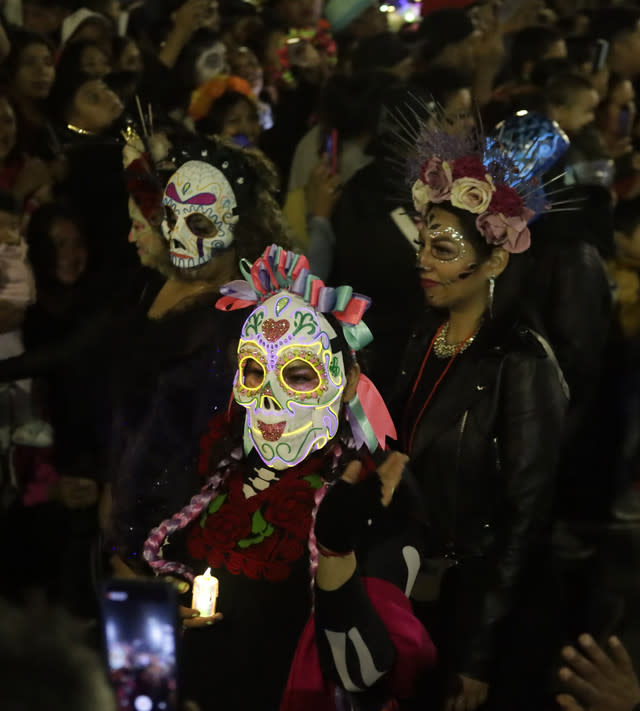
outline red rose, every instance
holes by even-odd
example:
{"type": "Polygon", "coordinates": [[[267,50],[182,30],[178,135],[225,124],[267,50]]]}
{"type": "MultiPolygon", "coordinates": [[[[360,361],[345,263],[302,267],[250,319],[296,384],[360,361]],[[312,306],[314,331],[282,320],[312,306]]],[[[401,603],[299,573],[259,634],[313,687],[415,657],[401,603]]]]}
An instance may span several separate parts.
{"type": "Polygon", "coordinates": [[[216,463],[211,461],[212,451],[214,444],[229,434],[230,426],[225,413],[216,415],[209,421],[207,430],[200,440],[200,453],[198,465],[198,471],[201,476],[206,477],[210,476],[212,467],[216,463]]]}
{"type": "Polygon", "coordinates": [[[257,579],[261,578],[265,567],[265,562],[253,559],[246,559],[245,557],[243,569],[246,576],[253,579],[257,579]]]}
{"type": "Polygon", "coordinates": [[[190,556],[196,560],[206,560],[206,547],[201,535],[199,533],[190,536],[187,542],[187,549],[190,556]]]}
{"type": "Polygon", "coordinates": [[[224,553],[214,549],[208,549],[206,557],[207,562],[211,568],[216,569],[222,567],[225,563],[225,558],[224,553]]]}
{"type": "Polygon", "coordinates": [[[229,572],[235,575],[239,575],[243,572],[243,568],[244,562],[243,556],[233,551],[231,551],[225,561],[225,564],[229,572]]]}
{"type": "Polygon", "coordinates": [[[488,171],[478,156],[466,156],[453,161],[452,172],[453,181],[463,178],[472,178],[480,180],[485,180],[485,177],[488,171]]]}
{"type": "Polygon", "coordinates": [[[488,210],[491,213],[501,213],[506,217],[517,217],[521,215],[523,210],[523,203],[522,199],[515,189],[505,185],[497,186],[488,210]]]}
{"type": "Polygon", "coordinates": [[[264,571],[264,578],[273,582],[279,582],[287,579],[290,573],[290,565],[282,562],[273,562],[266,565],[264,571]]]}
{"type": "Polygon", "coordinates": [[[301,540],[292,536],[290,536],[283,539],[278,548],[277,552],[280,558],[289,562],[295,562],[304,554],[305,546],[301,540]]]}
{"type": "Polygon", "coordinates": [[[314,504],[314,492],[307,482],[297,480],[290,482],[283,482],[281,486],[276,485],[264,514],[265,519],[271,524],[297,533],[299,537],[304,538],[308,536],[311,524],[310,517],[314,504]]]}
{"type": "Polygon", "coordinates": [[[274,532],[273,534],[264,538],[260,543],[241,549],[244,557],[262,561],[268,561],[273,555],[275,549],[279,541],[279,536],[277,532],[274,532]]]}
{"type": "Polygon", "coordinates": [[[227,551],[231,550],[239,540],[246,538],[251,534],[251,520],[247,511],[243,508],[234,506],[226,502],[218,512],[207,519],[203,533],[203,538],[206,544],[214,548],[227,551]]]}

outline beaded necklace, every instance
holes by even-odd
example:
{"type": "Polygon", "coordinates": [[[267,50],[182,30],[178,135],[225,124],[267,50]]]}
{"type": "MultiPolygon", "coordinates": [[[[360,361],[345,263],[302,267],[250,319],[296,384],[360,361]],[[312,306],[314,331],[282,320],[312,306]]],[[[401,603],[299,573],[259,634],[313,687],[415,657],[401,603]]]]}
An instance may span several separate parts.
{"type": "MultiPolygon", "coordinates": [[[[461,342],[455,346],[449,346],[454,349],[449,361],[441,374],[435,383],[421,409],[413,425],[407,444],[407,453],[410,454],[418,425],[426,409],[434,396],[436,391],[450,369],[457,356],[470,345],[477,333],[477,329],[461,342]]],[[[414,397],[427,362],[436,342],[446,328],[448,328],[448,321],[437,330],[432,340],[424,358],[413,387],[407,405],[407,413],[414,397]]]]}
{"type": "Polygon", "coordinates": [[[434,342],[433,347],[434,353],[437,357],[442,359],[451,357],[463,352],[469,348],[474,341],[479,329],[478,328],[460,344],[449,344],[447,341],[450,325],[450,321],[447,321],[441,328],[438,333],[434,342]]]}

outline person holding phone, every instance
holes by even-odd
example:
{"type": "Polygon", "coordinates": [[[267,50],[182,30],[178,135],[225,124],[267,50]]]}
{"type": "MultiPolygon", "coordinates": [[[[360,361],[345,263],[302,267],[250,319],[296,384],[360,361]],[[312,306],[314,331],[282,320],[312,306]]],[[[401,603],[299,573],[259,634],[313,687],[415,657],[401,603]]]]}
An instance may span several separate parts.
{"type": "Polygon", "coordinates": [[[617,159],[633,152],[632,137],[636,117],[635,100],[635,91],[631,81],[617,74],[612,74],[610,78],[608,94],[600,110],[598,124],[605,144],[612,158],[617,159]]]}
{"type": "Polygon", "coordinates": [[[347,286],[332,289],[310,273],[306,258],[272,245],[257,262],[240,264],[246,280],[227,284],[217,305],[222,311],[253,307],[240,332],[232,406],[228,414],[215,417],[202,441],[200,469],[204,485],[187,506],[152,530],[145,545],[145,560],[157,574],[183,578],[188,587],[194,575],[210,567],[219,581],[218,618],[191,618],[195,611],[185,610],[185,692],[201,704],[208,700],[229,711],[253,708],[296,710],[341,708],[365,698],[371,709],[382,709],[391,699],[413,695],[419,676],[433,665],[434,651],[426,632],[411,613],[408,597],[420,559],[422,524],[415,507],[404,455],[384,452],[386,435],[395,435],[386,407],[374,386],[362,373],[355,354],[372,339],[362,317],[370,301],[347,286]]]}

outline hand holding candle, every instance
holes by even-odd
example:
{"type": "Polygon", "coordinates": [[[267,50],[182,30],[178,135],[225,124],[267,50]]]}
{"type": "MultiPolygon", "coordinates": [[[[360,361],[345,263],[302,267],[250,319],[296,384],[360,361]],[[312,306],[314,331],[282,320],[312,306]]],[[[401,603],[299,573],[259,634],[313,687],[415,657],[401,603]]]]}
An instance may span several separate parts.
{"type": "Polygon", "coordinates": [[[201,617],[213,617],[216,613],[216,606],[218,594],[218,579],[210,575],[212,570],[208,567],[204,574],[196,577],[193,585],[192,608],[199,611],[201,617]]]}
{"type": "Polygon", "coordinates": [[[209,567],[204,574],[196,577],[193,584],[192,603],[192,608],[180,606],[179,610],[184,628],[200,628],[212,625],[222,619],[223,615],[216,611],[216,606],[219,586],[217,578],[211,576],[211,571],[209,567]]]}

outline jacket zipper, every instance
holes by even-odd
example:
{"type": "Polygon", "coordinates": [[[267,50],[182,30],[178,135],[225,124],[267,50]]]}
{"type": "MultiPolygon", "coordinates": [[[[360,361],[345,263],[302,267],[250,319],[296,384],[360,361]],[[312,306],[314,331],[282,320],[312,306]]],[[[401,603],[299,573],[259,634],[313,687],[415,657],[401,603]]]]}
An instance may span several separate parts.
{"type": "Polygon", "coordinates": [[[457,516],[460,470],[460,465],[462,441],[468,418],[469,410],[466,410],[461,419],[459,430],[458,443],[456,455],[455,479],[455,496],[453,504],[452,519],[452,524],[450,534],[450,542],[451,550],[446,557],[451,557],[455,562],[456,558],[455,548],[457,537],[457,516]]]}
{"type": "Polygon", "coordinates": [[[498,438],[494,436],[493,443],[495,458],[496,468],[499,475],[501,472],[501,462],[498,438]]]}

